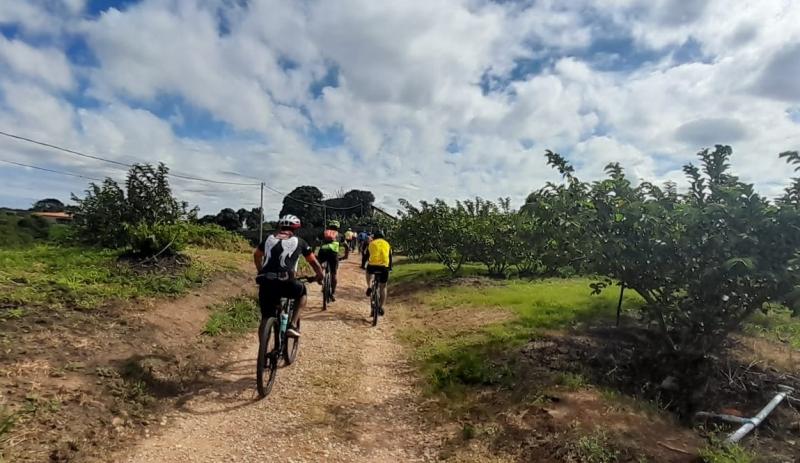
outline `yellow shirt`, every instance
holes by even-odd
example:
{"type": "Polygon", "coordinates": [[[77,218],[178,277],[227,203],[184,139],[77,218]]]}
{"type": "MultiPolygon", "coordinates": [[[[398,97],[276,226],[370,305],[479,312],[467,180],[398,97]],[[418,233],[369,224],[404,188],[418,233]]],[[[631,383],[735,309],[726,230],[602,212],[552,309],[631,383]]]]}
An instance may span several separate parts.
{"type": "Polygon", "coordinates": [[[371,241],[368,248],[369,254],[369,259],[368,264],[372,266],[376,266],[389,267],[390,261],[391,246],[387,241],[381,238],[371,241]]]}

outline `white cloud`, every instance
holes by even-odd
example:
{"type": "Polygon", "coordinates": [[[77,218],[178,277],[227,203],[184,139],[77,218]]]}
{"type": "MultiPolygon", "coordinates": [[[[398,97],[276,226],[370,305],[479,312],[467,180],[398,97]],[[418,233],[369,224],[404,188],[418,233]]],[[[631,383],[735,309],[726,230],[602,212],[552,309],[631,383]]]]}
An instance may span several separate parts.
{"type": "Polygon", "coordinates": [[[69,90],[74,84],[73,74],[68,61],[63,52],[54,48],[39,48],[31,46],[20,40],[7,40],[0,34],[0,64],[5,64],[9,70],[18,74],[44,83],[56,89],[69,90]]]}
{"type": "MultiPolygon", "coordinates": [[[[111,9],[96,17],[76,18],[86,9],[83,1],[0,2],[0,23],[20,24],[24,33],[13,39],[0,37],[0,60],[11,72],[0,76],[0,125],[116,159],[164,160],[176,169],[206,177],[236,179],[223,172],[234,171],[261,178],[283,191],[312,182],[330,193],[343,188],[370,188],[388,206],[398,197],[413,199],[511,196],[517,201],[555,175],[544,163],[543,149],[558,149],[575,162],[582,177],[599,178],[606,163],[619,160],[632,177],[654,181],[681,179],[680,167],[705,145],[718,142],[734,144],[733,165],[746,180],[756,182],[774,194],[789,175],[775,154],[800,147],[799,125],[786,116],[787,108],[797,106],[795,49],[800,40],[800,5],[782,0],[747,3],[725,0],[703,2],[622,0],[564,2],[546,1],[497,3],[480,0],[377,2],[365,0],[288,2],[276,0],[230,2],[221,0],[143,1],[119,11],[111,9]],[[77,37],[85,41],[99,63],[98,67],[70,65],[63,56],[67,43],[77,37]],[[222,136],[205,136],[192,125],[222,125],[222,136]],[[336,74],[336,82],[315,95],[328,73],[336,74]],[[78,77],[87,77],[87,89],[76,89],[78,77]],[[78,92],[67,101],[61,93],[78,92]],[[82,98],[98,99],[84,106],[82,98]]],[[[176,188],[190,200],[200,202],[205,212],[254,200],[252,191],[176,181],[176,188]]],[[[92,162],[50,155],[52,159],[85,172],[108,172],[92,162]]]]}

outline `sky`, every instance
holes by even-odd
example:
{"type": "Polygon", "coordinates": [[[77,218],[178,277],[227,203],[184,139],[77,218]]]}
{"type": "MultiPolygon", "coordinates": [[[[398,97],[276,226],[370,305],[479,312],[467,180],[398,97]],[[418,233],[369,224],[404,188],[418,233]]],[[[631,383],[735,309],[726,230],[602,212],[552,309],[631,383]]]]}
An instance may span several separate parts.
{"type": "MultiPolygon", "coordinates": [[[[121,162],[164,162],[177,173],[228,182],[260,183],[284,193],[300,185],[317,185],[328,197],[354,188],[372,190],[380,205],[394,212],[401,197],[410,200],[510,197],[518,207],[527,194],[558,177],[545,163],[544,150],[553,149],[570,159],[581,179],[599,179],[607,162],[619,161],[634,180],[685,182],[681,166],[696,159],[697,150],[720,143],[733,146],[733,171],[766,195],[779,195],[793,173],[776,154],[800,148],[800,5],[795,0],[578,0],[568,1],[408,0],[391,2],[363,0],[0,0],[0,130],[121,162]]],[[[68,200],[71,193],[81,194],[89,180],[29,169],[0,162],[0,206],[25,207],[46,196],[68,200]]],[[[0,136],[0,159],[98,178],[124,179],[124,168],[0,136]]],[[[175,195],[211,214],[224,207],[257,207],[259,186],[217,184],[172,178],[175,195]]],[[[282,196],[268,189],[264,195],[267,218],[278,213],[282,196]]]]}

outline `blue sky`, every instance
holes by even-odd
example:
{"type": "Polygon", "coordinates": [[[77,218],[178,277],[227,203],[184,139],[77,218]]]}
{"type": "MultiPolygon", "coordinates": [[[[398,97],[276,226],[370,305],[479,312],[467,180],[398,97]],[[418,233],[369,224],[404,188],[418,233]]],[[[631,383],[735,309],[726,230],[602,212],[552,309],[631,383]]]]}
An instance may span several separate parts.
{"type": "MultiPolygon", "coordinates": [[[[582,178],[599,179],[606,163],[618,160],[636,180],[682,182],[681,165],[694,160],[697,150],[718,143],[734,145],[734,169],[768,194],[778,194],[791,174],[777,158],[777,152],[800,149],[800,48],[800,6],[780,0],[751,4],[735,1],[632,0],[495,2],[484,0],[377,2],[365,0],[324,1],[136,0],[6,0],[0,3],[0,131],[10,132],[116,160],[163,162],[182,173],[229,181],[257,178],[284,192],[303,184],[315,184],[328,194],[353,188],[372,189],[382,206],[395,209],[399,198],[418,199],[510,196],[518,205],[528,192],[557,177],[544,163],[543,150],[556,149],[572,160],[582,178]]],[[[45,195],[67,199],[85,188],[86,181],[0,163],[0,205],[23,207],[45,195]]],[[[0,137],[0,158],[95,177],[125,175],[112,166],[0,137]]],[[[258,203],[258,189],[174,180],[176,194],[210,213],[222,207],[252,207],[258,203]]],[[[272,193],[266,198],[268,213],[276,213],[281,197],[272,193]]]]}

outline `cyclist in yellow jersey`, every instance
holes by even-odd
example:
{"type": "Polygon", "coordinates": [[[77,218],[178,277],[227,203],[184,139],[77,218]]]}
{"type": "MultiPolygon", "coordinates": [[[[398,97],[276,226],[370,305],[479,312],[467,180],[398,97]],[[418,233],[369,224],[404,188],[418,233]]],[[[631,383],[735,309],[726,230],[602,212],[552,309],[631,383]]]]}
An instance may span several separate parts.
{"type": "Polygon", "coordinates": [[[373,276],[378,279],[381,299],[381,305],[380,314],[383,315],[383,307],[385,304],[387,296],[387,285],[389,277],[389,273],[392,269],[392,250],[391,246],[385,238],[383,230],[375,231],[373,240],[369,243],[368,250],[368,261],[366,270],[367,296],[371,296],[371,281],[373,276]]]}

